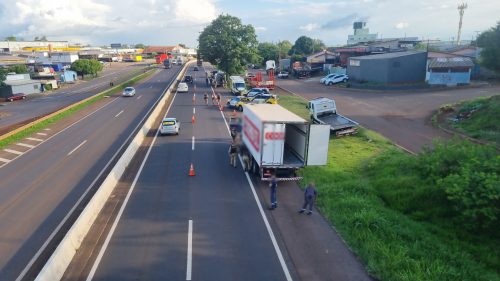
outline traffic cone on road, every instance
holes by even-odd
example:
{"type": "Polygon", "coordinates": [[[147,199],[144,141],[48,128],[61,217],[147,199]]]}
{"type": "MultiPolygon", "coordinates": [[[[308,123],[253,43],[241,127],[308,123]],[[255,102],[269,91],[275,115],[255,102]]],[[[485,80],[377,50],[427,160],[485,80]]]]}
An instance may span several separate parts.
{"type": "Polygon", "coordinates": [[[191,163],[189,172],[189,176],[195,176],[195,171],[192,163],[191,163]]]}
{"type": "Polygon", "coordinates": [[[192,102],[195,103],[195,94],[193,94],[192,102]]]}
{"type": "Polygon", "coordinates": [[[193,113],[192,120],[193,125],[196,121],[195,116],[193,113]]]}
{"type": "Polygon", "coordinates": [[[224,108],[222,104],[219,106],[219,110],[222,111],[224,110],[224,108]]]}

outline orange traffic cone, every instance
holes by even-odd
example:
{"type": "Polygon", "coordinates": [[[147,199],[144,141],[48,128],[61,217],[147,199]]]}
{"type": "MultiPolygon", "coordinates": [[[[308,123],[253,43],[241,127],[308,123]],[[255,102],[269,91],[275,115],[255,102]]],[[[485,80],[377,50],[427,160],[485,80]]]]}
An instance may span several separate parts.
{"type": "Polygon", "coordinates": [[[191,163],[189,172],[189,176],[195,176],[195,171],[192,163],[191,163]]]}
{"type": "Polygon", "coordinates": [[[222,104],[219,106],[219,110],[222,111],[224,110],[224,108],[222,104]]]}
{"type": "Polygon", "coordinates": [[[193,125],[196,121],[195,116],[193,113],[192,120],[193,125]]]}

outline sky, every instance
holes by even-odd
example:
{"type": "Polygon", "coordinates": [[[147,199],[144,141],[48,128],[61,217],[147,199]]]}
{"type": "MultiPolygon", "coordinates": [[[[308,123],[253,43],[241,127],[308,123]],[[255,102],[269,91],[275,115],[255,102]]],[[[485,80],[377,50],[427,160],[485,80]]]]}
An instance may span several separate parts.
{"type": "MultiPolygon", "coordinates": [[[[346,44],[347,35],[353,33],[352,25],[354,21],[366,21],[371,33],[377,33],[379,38],[410,37],[418,37],[423,40],[432,39],[451,40],[457,36],[459,17],[457,7],[463,0],[347,0],[343,1],[329,0],[253,0],[249,1],[229,0],[0,0],[0,39],[12,35],[28,40],[45,35],[50,40],[61,40],[98,46],[108,45],[112,43],[156,45],[174,45],[180,43],[196,48],[198,33],[220,14],[227,14],[240,18],[243,24],[250,24],[254,26],[259,42],[278,42],[284,40],[294,41],[302,35],[321,40],[328,46],[336,46],[346,44]]],[[[465,0],[468,4],[463,21],[462,39],[467,40],[473,39],[480,32],[490,28],[500,21],[500,0],[465,0]]]]}

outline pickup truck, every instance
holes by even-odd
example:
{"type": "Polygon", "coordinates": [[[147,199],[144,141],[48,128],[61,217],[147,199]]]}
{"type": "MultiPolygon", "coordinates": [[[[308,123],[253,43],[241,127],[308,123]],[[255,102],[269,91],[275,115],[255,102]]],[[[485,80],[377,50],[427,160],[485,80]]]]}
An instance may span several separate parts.
{"type": "Polygon", "coordinates": [[[338,114],[336,107],[335,101],[331,99],[321,97],[309,101],[307,107],[309,110],[311,118],[314,123],[321,124],[325,124],[329,125],[332,132],[339,136],[353,134],[357,133],[357,127],[358,123],[348,118],[338,114]]]}
{"type": "Polygon", "coordinates": [[[302,179],[297,173],[299,169],[306,166],[321,165],[326,165],[327,161],[330,132],[329,126],[325,125],[312,124],[277,104],[245,104],[241,119],[242,141],[242,152],[248,154],[250,160],[249,171],[259,176],[262,181],[268,181],[274,174],[278,180],[298,180],[302,179]]]}

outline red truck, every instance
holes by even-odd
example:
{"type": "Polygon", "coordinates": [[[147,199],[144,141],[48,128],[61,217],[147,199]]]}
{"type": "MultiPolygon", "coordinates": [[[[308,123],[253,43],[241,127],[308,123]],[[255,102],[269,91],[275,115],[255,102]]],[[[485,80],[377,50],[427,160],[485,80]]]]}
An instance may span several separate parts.
{"type": "Polygon", "coordinates": [[[164,60],[168,59],[168,55],[166,54],[159,54],[155,56],[156,62],[158,64],[163,64],[164,60]]]}

